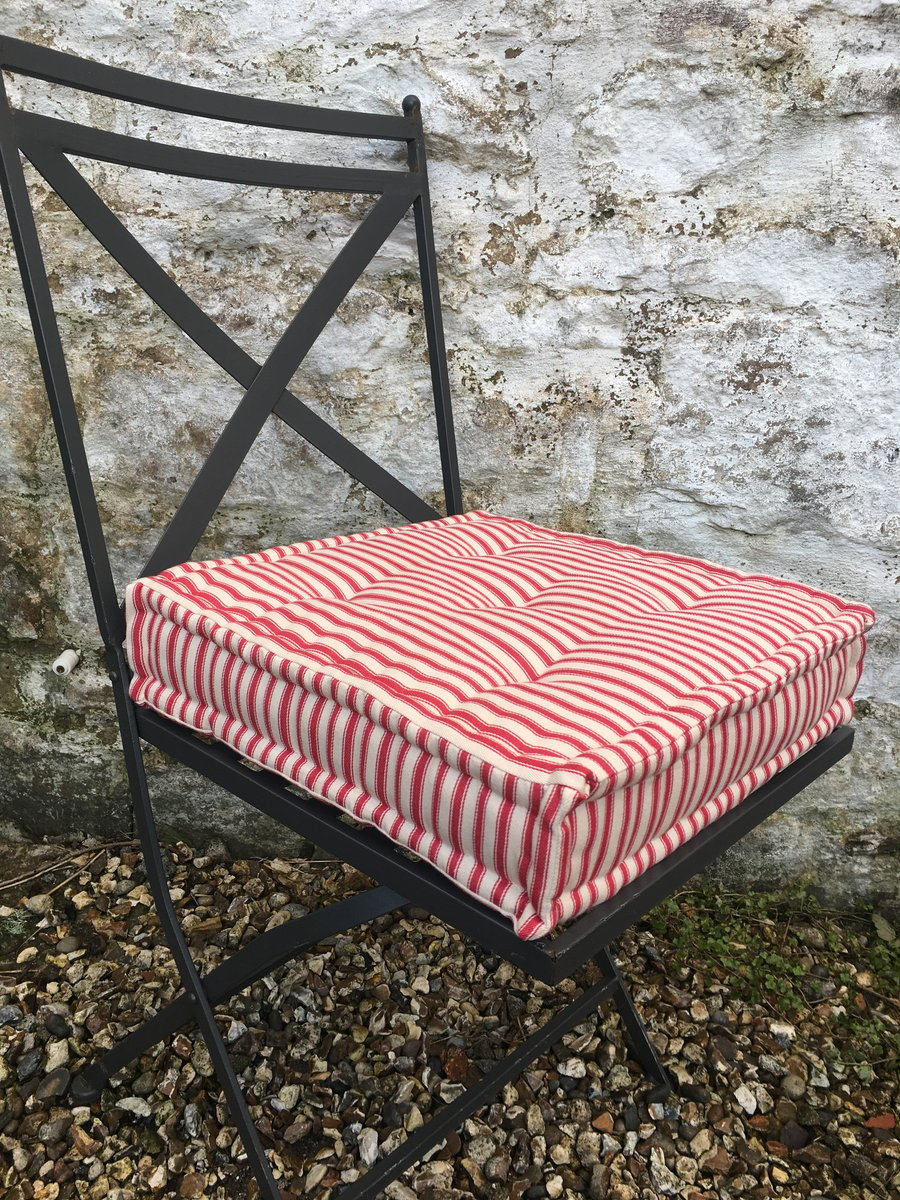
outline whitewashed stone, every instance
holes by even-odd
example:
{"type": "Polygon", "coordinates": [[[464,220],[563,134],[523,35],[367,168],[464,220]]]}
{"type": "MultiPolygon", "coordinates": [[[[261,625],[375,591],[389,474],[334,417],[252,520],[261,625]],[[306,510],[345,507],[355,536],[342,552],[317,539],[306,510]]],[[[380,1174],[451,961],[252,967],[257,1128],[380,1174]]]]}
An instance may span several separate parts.
{"type": "MultiPolygon", "coordinates": [[[[211,0],[184,19],[179,1],[88,0],[77,6],[49,5],[9,21],[10,34],[172,79],[282,99],[396,112],[409,91],[423,99],[449,355],[467,504],[820,585],[873,604],[879,617],[862,681],[855,754],[729,853],[721,870],[761,882],[810,877],[835,898],[896,895],[900,792],[893,756],[900,729],[900,466],[896,390],[900,365],[895,11],[875,0],[681,5],[662,0],[568,7],[558,1],[517,9],[465,0],[407,7],[347,0],[298,13],[287,1],[211,0]]],[[[0,270],[4,365],[0,394],[0,626],[11,668],[0,702],[0,814],[35,836],[73,830],[115,835],[130,827],[124,773],[110,730],[108,687],[5,225],[0,270]],[[46,665],[68,644],[83,648],[82,666],[64,681],[50,676],[46,665]]],[[[133,577],[241,391],[147,303],[40,184],[39,222],[119,579],[133,577]]],[[[263,357],[371,202],[157,177],[107,164],[84,165],[86,175],[153,255],[248,352],[263,357]]],[[[410,224],[392,236],[292,384],[300,396],[421,493],[435,497],[441,480],[431,423],[410,224]]],[[[384,524],[393,515],[273,423],[250,455],[198,552],[226,553],[384,524]]],[[[211,125],[80,94],[61,98],[32,82],[24,85],[40,110],[193,145],[209,141],[211,125]]],[[[216,149],[383,164],[402,156],[391,147],[215,126],[216,149]]],[[[222,800],[185,770],[153,770],[162,822],[198,840],[223,829],[222,800]]],[[[284,838],[236,803],[224,821],[235,844],[285,847],[284,838]]]]}

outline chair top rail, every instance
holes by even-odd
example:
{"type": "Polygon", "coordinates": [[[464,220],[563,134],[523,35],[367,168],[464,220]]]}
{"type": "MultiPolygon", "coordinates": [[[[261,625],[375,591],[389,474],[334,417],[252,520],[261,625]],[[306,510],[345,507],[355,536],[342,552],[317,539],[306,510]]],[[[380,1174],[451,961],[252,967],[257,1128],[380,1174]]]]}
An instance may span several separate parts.
{"type": "Polygon", "coordinates": [[[67,153],[115,164],[166,174],[225,182],[322,191],[379,194],[398,190],[409,192],[416,184],[416,175],[407,169],[393,170],[339,167],[223,154],[127,136],[19,109],[13,113],[18,141],[24,148],[34,141],[67,153]]]}
{"type": "Polygon", "coordinates": [[[416,136],[415,114],[407,107],[403,116],[322,108],[231,94],[196,86],[157,79],[124,69],[82,59],[66,53],[7,36],[0,36],[0,68],[92,93],[159,109],[225,121],[318,134],[411,142],[416,136]]]}

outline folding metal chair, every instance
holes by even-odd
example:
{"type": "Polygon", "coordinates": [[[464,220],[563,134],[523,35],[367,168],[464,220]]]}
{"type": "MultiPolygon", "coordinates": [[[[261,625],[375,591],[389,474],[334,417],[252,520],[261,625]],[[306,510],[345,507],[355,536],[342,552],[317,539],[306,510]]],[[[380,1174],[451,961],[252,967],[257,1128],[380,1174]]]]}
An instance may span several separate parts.
{"type": "Polygon", "coordinates": [[[408,169],[351,169],[274,161],[161,145],[19,110],[0,97],[0,150],[3,191],[108,666],[146,869],[159,915],[184,988],[173,1002],[85,1070],[72,1084],[78,1102],[94,1102],[119,1070],[186,1023],[194,1022],[205,1040],[262,1196],[274,1200],[281,1195],[213,1016],[214,1007],[315,943],[409,904],[420,905],[485,948],[548,984],[558,983],[593,959],[603,977],[341,1193],[342,1200],[373,1197],[607,999],[617,1006],[637,1058],[663,1098],[671,1084],[609,953],[615,939],[656,904],[849,752],[853,733],[839,727],[745,800],[613,896],[551,936],[530,941],[517,937],[508,918],[474,899],[425,861],[415,861],[375,828],[351,828],[329,805],[297,795],[277,774],[250,769],[232,749],[198,738],[191,731],[131,701],[124,644],[125,620],[113,576],[20,156],[24,155],[103,246],[174,322],[246,391],[145,567],[146,576],[188,559],[269,414],[273,413],[412,523],[441,516],[290,393],[288,383],[328,320],[398,222],[413,211],[447,515],[461,510],[420,107],[416,97],[405,98],[402,115],[375,115],[252,99],[151,79],[4,37],[0,42],[0,68],[150,107],[250,125],[402,143],[408,151],[408,169]],[[378,195],[379,200],[331,264],[263,365],[256,362],[201,310],[138,243],[66,156],[76,155],[168,174],[285,188],[378,195]],[[216,970],[201,978],[192,960],[169,893],[143,762],[142,739],[380,882],[376,888],[262,934],[216,970]]]}

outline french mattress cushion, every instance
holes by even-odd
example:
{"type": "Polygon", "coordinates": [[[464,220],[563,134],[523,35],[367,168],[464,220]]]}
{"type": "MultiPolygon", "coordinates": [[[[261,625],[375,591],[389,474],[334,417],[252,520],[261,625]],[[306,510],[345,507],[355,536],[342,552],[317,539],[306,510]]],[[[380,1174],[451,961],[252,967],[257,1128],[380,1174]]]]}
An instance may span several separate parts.
{"type": "Polygon", "coordinates": [[[806,586],[583,535],[551,531],[519,519],[473,512],[438,520],[280,547],[220,561],[189,562],[131,584],[126,598],[133,701],[214,738],[426,859],[463,889],[511,918],[520,937],[534,938],[606,899],[735,805],[850,717],[872,611],[806,586]]]}

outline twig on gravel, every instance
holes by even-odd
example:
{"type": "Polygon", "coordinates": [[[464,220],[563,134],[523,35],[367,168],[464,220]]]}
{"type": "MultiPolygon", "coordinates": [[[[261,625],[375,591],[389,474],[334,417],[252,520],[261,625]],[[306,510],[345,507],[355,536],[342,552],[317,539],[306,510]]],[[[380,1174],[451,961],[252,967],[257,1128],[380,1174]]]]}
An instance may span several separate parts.
{"type": "MultiPolygon", "coordinates": [[[[130,839],[123,841],[115,841],[101,844],[88,850],[83,849],[72,853],[66,858],[15,878],[0,882],[0,891],[5,891],[22,884],[30,882],[54,871],[73,864],[75,859],[92,850],[97,850],[89,862],[94,862],[104,850],[135,846],[139,843],[134,839],[130,839]]],[[[77,874],[85,868],[81,868],[77,874]]]]}

